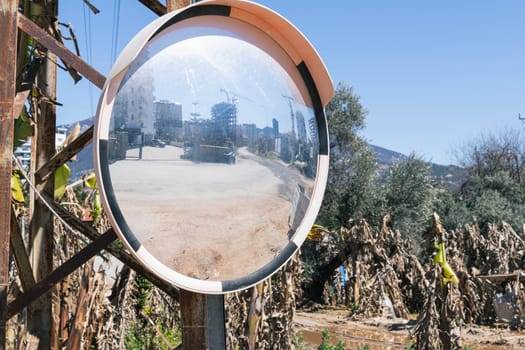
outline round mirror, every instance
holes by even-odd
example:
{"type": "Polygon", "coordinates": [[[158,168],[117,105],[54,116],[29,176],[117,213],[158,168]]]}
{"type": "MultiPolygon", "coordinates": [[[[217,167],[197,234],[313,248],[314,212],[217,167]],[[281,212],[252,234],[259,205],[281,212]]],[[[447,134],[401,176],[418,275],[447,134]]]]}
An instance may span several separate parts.
{"type": "MultiPolygon", "coordinates": [[[[243,17],[255,15],[253,11],[239,14],[240,10],[258,8],[258,16],[278,16],[272,12],[252,3],[239,1],[237,12],[230,6],[221,5],[220,0],[195,5],[178,13],[166,15],[148,27],[131,42],[117,62],[103,91],[98,112],[95,157],[103,202],[117,233],[135,257],[159,276],[182,288],[205,293],[221,293],[245,288],[269,276],[287,261],[303,242],[317,214],[326,182],[328,155],[326,124],[321,97],[309,68],[303,59],[297,62],[297,50],[282,44],[243,17]]],[[[313,51],[303,37],[302,45],[313,51]]],[[[288,24],[287,30],[296,30],[288,24]]]]}

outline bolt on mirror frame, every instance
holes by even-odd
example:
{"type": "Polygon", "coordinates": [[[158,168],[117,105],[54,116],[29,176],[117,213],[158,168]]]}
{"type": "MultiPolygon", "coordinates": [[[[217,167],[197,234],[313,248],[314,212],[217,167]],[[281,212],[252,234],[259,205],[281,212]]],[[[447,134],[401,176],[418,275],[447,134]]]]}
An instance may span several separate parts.
{"type": "Polygon", "coordinates": [[[165,15],[150,23],[130,41],[118,58],[109,74],[100,98],[95,129],[94,156],[95,170],[102,203],[112,225],[125,246],[139,262],[158,276],[182,289],[205,294],[223,294],[247,288],[269,277],[287,262],[304,242],[320,208],[328,176],[329,144],[327,124],[324,108],[332,97],[334,92],[332,81],[324,64],[315,50],[303,34],[284,18],[267,8],[252,2],[240,0],[210,0],[199,2],[188,7],[165,15]],[[307,91],[301,91],[310,98],[318,129],[319,147],[317,174],[311,200],[302,221],[286,246],[267,264],[246,276],[230,280],[203,280],[187,276],[168,267],[155,258],[136,238],[128,226],[119,208],[110,177],[107,144],[109,132],[109,124],[114,100],[122,80],[126,72],[148,43],[157,36],[175,26],[184,26],[184,20],[197,18],[205,22],[207,16],[219,16],[236,21],[240,21],[263,33],[275,42],[294,64],[307,91]]]}

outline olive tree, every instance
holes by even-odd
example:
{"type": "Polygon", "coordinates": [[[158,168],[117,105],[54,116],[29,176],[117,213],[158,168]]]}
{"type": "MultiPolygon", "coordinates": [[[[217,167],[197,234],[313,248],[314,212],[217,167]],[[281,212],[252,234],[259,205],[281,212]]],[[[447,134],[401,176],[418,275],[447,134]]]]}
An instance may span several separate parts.
{"type": "Polygon", "coordinates": [[[374,199],[376,164],[375,156],[366,143],[357,133],[365,127],[366,109],[360,104],[360,98],[354,92],[352,87],[343,83],[339,83],[336,89],[334,97],[328,104],[326,108],[326,113],[328,121],[330,138],[330,161],[328,182],[322,207],[318,219],[321,224],[334,228],[347,224],[350,219],[370,216],[374,199]]]}
{"type": "Polygon", "coordinates": [[[394,162],[390,170],[389,174],[387,174],[381,189],[382,213],[391,215],[393,228],[399,229],[401,233],[417,239],[427,227],[427,224],[431,217],[433,209],[433,202],[435,191],[430,175],[430,171],[431,165],[413,152],[405,159],[400,159],[394,162]]]}
{"type": "Polygon", "coordinates": [[[461,149],[459,157],[460,164],[467,169],[469,175],[455,199],[467,208],[471,217],[475,218],[483,229],[490,223],[499,223],[504,220],[509,223],[516,229],[520,228],[525,222],[525,183],[524,179],[525,169],[525,140],[519,131],[505,129],[501,131],[483,134],[469,143],[461,149]]]}

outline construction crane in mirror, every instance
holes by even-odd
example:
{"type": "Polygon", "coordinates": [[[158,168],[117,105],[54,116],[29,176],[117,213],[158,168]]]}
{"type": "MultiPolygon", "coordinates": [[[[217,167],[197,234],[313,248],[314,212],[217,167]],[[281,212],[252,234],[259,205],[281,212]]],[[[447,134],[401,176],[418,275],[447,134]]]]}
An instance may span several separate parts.
{"type": "Polygon", "coordinates": [[[293,137],[295,138],[295,115],[293,107],[293,102],[294,104],[295,100],[293,97],[285,95],[282,95],[282,97],[288,100],[290,111],[291,120],[292,136],[293,137]]]}
{"type": "Polygon", "coordinates": [[[254,101],[254,99],[244,95],[240,94],[235,91],[229,89],[221,88],[220,89],[221,92],[225,93],[228,102],[232,103],[237,102],[241,99],[245,100],[258,106],[263,107],[263,104],[257,103],[259,102],[254,101]]]}
{"type": "Polygon", "coordinates": [[[232,91],[227,89],[221,88],[220,87],[220,92],[223,92],[226,96],[226,102],[235,105],[238,103],[238,99],[239,95],[232,91]]]}
{"type": "Polygon", "coordinates": [[[220,88],[220,92],[224,93],[226,97],[226,102],[236,106],[237,107],[241,99],[249,102],[251,106],[261,109],[263,111],[265,120],[265,125],[268,126],[270,125],[268,123],[269,119],[267,106],[262,103],[257,102],[252,98],[242,95],[230,89],[220,88]]]}

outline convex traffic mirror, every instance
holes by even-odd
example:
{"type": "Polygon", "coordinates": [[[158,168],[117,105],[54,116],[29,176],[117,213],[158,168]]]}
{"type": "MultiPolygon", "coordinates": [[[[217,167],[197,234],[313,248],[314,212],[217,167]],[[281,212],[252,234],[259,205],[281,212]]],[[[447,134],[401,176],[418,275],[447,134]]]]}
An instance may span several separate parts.
{"type": "Polygon", "coordinates": [[[333,94],[333,86],[323,63],[305,37],[281,16],[262,6],[244,1],[211,0],[202,2],[160,18],[143,29],[126,47],[112,68],[100,99],[96,126],[95,165],[104,206],[119,237],[137,260],[160,277],[181,288],[196,292],[218,294],[246,288],[268,277],[286,262],[304,241],[320,207],[328,170],[328,138],[324,107],[333,94]]]}

